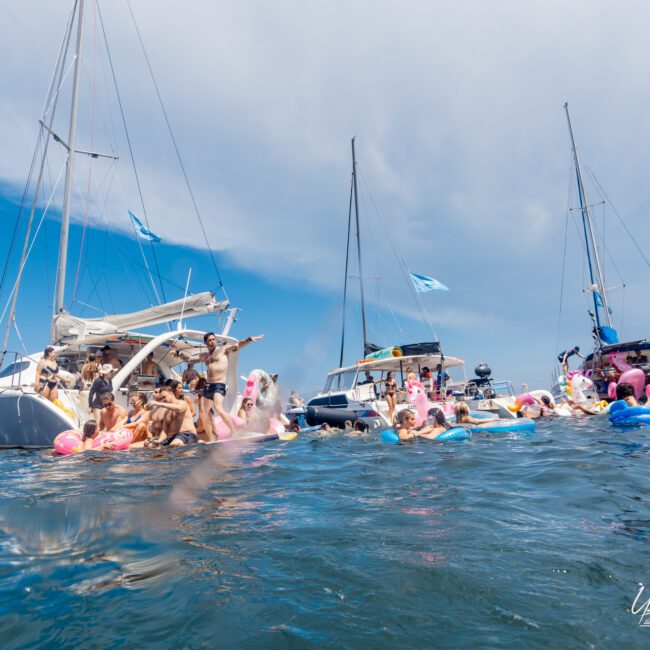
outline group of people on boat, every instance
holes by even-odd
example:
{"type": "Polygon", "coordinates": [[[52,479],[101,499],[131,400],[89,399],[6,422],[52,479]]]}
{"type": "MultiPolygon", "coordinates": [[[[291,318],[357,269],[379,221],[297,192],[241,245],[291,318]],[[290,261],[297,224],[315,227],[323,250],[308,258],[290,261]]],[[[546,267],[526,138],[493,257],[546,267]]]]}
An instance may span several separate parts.
{"type": "MultiPolygon", "coordinates": [[[[204,335],[205,350],[196,360],[205,365],[207,375],[203,376],[195,369],[195,359],[189,360],[180,380],[168,379],[154,388],[148,399],[144,392],[136,391],[129,394],[129,411],[115,401],[112,378],[123,366],[123,362],[113,354],[109,345],[101,349],[101,364],[94,353],[90,353],[81,371],[84,386],[89,381],[88,407],[93,416],[83,427],[84,440],[94,441],[100,434],[128,430],[133,433],[130,447],[157,446],[176,446],[216,440],[213,416],[220,420],[231,434],[236,433],[236,426],[223,404],[228,390],[227,381],[230,354],[262,339],[264,335],[254,336],[232,343],[219,343],[215,333],[209,332],[204,335]]],[[[60,369],[57,363],[55,349],[49,345],[37,366],[35,380],[35,390],[43,397],[52,401],[57,401],[60,369]]],[[[243,398],[238,413],[239,422],[249,431],[263,419],[250,398],[243,398]]],[[[142,365],[141,373],[156,376],[159,372],[151,353],[142,365]]]]}

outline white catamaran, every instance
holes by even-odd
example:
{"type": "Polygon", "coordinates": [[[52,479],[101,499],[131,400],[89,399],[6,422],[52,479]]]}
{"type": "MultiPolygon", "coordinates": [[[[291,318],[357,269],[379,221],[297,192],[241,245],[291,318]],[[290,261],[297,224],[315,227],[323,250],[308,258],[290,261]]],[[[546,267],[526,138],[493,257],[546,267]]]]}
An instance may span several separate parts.
{"type": "MultiPolygon", "coordinates": [[[[65,178],[53,315],[49,335],[44,327],[43,342],[48,340],[55,349],[60,376],[74,380],[89,354],[108,344],[123,365],[112,380],[116,401],[126,407],[129,393],[134,390],[151,391],[156,380],[167,378],[179,379],[187,361],[198,357],[203,347],[203,332],[184,326],[185,319],[208,314],[222,316],[218,342],[231,343],[237,341],[229,333],[238,309],[230,308],[228,300],[218,300],[212,292],[188,295],[181,299],[153,306],[137,312],[92,318],[78,318],[66,310],[66,274],[68,263],[68,234],[71,210],[75,156],[103,157],[102,153],[78,149],[76,144],[80,80],[84,33],[85,0],[77,0],[74,5],[62,44],[43,116],[40,120],[43,156],[37,178],[23,253],[12,294],[2,352],[4,367],[0,373],[0,447],[20,447],[29,448],[50,447],[57,434],[65,430],[79,428],[90,416],[87,386],[73,386],[73,380],[60,387],[57,403],[41,397],[34,387],[37,365],[44,353],[25,354],[6,351],[9,329],[14,324],[16,303],[21,279],[30,248],[30,228],[39,205],[38,200],[48,147],[62,146],[66,149],[65,178]],[[54,132],[54,116],[62,84],[67,74],[66,55],[76,27],[76,32],[68,140],[54,132]],[[176,329],[159,334],[141,333],[140,328],[177,321],[176,329]],[[142,364],[151,353],[161,377],[140,374],[142,364]]],[[[238,379],[237,351],[229,356],[228,385],[236,388],[238,379]]],[[[228,411],[236,404],[237,389],[228,392],[224,406],[228,411]]],[[[265,435],[245,434],[252,438],[263,439],[265,435]]]]}
{"type": "MultiPolygon", "coordinates": [[[[392,372],[397,382],[395,414],[405,408],[416,408],[405,386],[409,368],[419,379],[428,396],[427,408],[439,407],[450,414],[456,402],[465,400],[472,409],[496,415],[500,418],[514,418],[517,414],[508,408],[514,406],[516,401],[515,391],[509,381],[494,381],[490,378],[491,370],[487,364],[481,363],[475,369],[476,378],[468,379],[462,359],[444,354],[439,340],[421,343],[414,343],[384,349],[369,342],[367,338],[364,288],[361,253],[355,142],[352,138],[352,175],[345,275],[344,283],[343,318],[339,366],[328,373],[324,387],[306,404],[306,418],[309,425],[326,423],[341,427],[346,420],[362,419],[371,427],[392,426],[384,384],[387,374],[392,372]],[[357,257],[359,271],[361,318],[363,333],[363,357],[355,363],[344,365],[345,323],[349,255],[352,223],[352,205],[355,215],[357,257]]],[[[435,332],[430,328],[435,339],[435,332]]]]}

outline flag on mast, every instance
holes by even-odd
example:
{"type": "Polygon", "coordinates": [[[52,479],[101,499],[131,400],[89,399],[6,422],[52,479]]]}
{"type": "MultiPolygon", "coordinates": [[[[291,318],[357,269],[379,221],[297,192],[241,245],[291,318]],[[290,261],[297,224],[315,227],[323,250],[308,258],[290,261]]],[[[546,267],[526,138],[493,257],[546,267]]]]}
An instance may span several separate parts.
{"type": "Polygon", "coordinates": [[[427,292],[433,290],[449,291],[449,288],[440,282],[430,277],[410,272],[410,276],[415,288],[416,292],[421,293],[427,292]]]}
{"type": "Polygon", "coordinates": [[[140,220],[129,210],[129,213],[136,235],[140,238],[150,242],[157,243],[161,241],[161,238],[146,228],[144,226],[140,220]]]}

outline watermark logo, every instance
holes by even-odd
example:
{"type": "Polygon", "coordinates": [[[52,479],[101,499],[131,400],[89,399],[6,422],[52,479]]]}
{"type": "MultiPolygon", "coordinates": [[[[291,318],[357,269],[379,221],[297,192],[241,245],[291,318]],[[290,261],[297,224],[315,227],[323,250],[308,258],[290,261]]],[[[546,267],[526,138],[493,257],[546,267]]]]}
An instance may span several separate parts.
{"type": "Polygon", "coordinates": [[[643,597],[645,586],[640,583],[640,587],[632,605],[631,610],[632,614],[639,616],[639,625],[643,627],[650,627],[650,596],[644,602],[643,597]]]}

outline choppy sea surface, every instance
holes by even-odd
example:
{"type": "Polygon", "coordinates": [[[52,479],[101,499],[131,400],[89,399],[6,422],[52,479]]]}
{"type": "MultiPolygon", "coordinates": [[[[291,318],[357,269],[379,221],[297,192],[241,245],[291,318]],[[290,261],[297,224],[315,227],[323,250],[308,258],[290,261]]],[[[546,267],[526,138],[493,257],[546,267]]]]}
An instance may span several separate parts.
{"type": "MultiPolygon", "coordinates": [[[[222,446],[54,457],[45,452],[0,451],[0,648],[112,648],[135,647],[178,648],[650,648],[650,630],[631,609],[641,583],[650,583],[650,429],[615,430],[602,418],[542,422],[534,435],[501,435],[445,444],[383,445],[373,436],[302,434],[296,441],[266,443],[243,449],[222,446]]],[[[650,598],[647,590],[636,607],[650,598]]]]}

